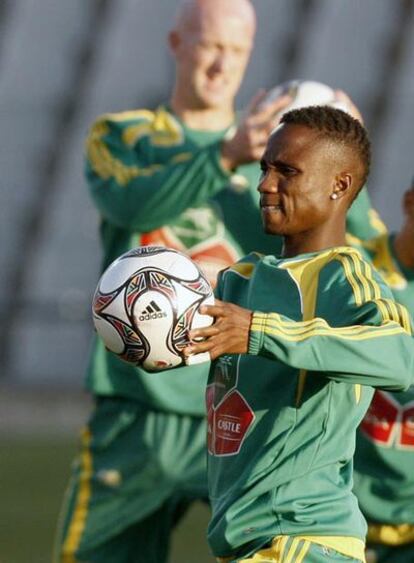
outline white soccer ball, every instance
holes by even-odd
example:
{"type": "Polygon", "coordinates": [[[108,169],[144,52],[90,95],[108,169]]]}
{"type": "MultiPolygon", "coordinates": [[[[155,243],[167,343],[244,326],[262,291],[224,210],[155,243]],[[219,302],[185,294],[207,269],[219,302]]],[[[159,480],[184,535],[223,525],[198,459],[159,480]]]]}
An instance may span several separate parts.
{"type": "Polygon", "coordinates": [[[187,361],[182,354],[183,349],[188,343],[188,330],[208,326],[213,322],[212,317],[200,314],[199,307],[203,304],[214,304],[213,291],[205,276],[189,257],[175,250],[160,246],[142,246],[123,254],[108,267],[101,277],[94,295],[92,309],[95,328],[107,348],[127,362],[141,366],[148,371],[159,371],[190,363],[198,363],[209,359],[208,354],[198,354],[187,361]]]}
{"type": "Polygon", "coordinates": [[[283,83],[270,90],[260,104],[261,108],[274,101],[281,96],[287,94],[294,98],[292,102],[279,113],[280,118],[285,113],[291,110],[309,106],[322,105],[327,105],[344,111],[350,114],[350,109],[348,105],[342,101],[338,100],[334,89],[327,85],[319,82],[313,81],[292,80],[283,83]]]}

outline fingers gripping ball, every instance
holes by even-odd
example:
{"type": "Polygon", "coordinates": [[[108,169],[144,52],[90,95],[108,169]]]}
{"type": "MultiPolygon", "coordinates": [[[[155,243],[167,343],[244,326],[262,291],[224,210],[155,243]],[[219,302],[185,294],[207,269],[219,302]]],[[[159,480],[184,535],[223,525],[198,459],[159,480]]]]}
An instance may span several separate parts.
{"type": "Polygon", "coordinates": [[[109,266],[100,279],[93,299],[92,311],[94,324],[97,332],[107,348],[125,361],[144,368],[148,371],[159,371],[190,363],[198,363],[209,359],[208,354],[202,354],[186,359],[181,351],[188,345],[188,334],[190,330],[210,325],[214,319],[199,312],[199,306],[206,304],[214,304],[214,298],[211,286],[197,265],[187,256],[179,252],[168,248],[155,246],[142,246],[123,254],[109,266]]]}

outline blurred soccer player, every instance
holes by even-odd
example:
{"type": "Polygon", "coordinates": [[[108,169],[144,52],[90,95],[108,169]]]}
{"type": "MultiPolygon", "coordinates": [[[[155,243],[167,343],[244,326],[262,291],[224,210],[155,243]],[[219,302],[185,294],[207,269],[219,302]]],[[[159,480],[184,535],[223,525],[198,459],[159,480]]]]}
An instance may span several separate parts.
{"type": "MultiPolygon", "coordinates": [[[[376,391],[370,407],[359,429],[355,458],[354,490],[358,498],[360,507],[368,521],[368,532],[367,541],[369,549],[367,558],[370,563],[408,563],[414,560],[414,386],[402,393],[391,393],[384,391],[376,391]]],[[[405,193],[403,201],[404,213],[404,222],[400,231],[390,235],[383,235],[365,243],[363,247],[392,290],[395,300],[404,305],[413,317],[414,313],[414,186],[405,193]]]]}
{"type": "Polygon", "coordinates": [[[414,339],[407,309],[394,302],[389,288],[361,254],[345,244],[345,215],[367,176],[370,157],[368,136],[359,122],[338,109],[315,107],[288,112],[271,136],[263,158],[259,191],[265,231],[285,238],[282,256],[251,254],[220,274],[217,288],[218,304],[203,308],[216,319],[211,327],[192,331],[191,338],[207,338],[188,347],[187,353],[209,352],[213,361],[207,391],[208,419],[208,471],[212,516],[207,535],[212,549],[219,562],[288,562],[365,561],[364,546],[366,526],[352,491],[352,463],[356,430],[368,407],[376,387],[391,390],[404,390],[414,381],[414,339]]]}
{"type": "MultiPolygon", "coordinates": [[[[246,235],[255,230],[259,215],[254,189],[259,159],[274,123],[271,116],[285,105],[280,99],[262,111],[255,111],[254,101],[237,128],[230,133],[235,122],[234,99],[244,74],[253,44],[256,24],[254,10],[248,0],[195,0],[181,3],[169,41],[176,64],[176,77],[169,104],[152,111],[139,110],[104,116],[93,125],[87,143],[87,176],[92,196],[102,218],[101,231],[104,253],[103,268],[126,250],[141,244],[163,244],[186,251],[194,258],[214,281],[218,270],[233,262],[246,250],[246,235]]],[[[208,371],[208,363],[154,375],[123,363],[97,340],[89,364],[87,387],[96,396],[96,408],[82,435],[82,448],[64,508],[56,558],[62,561],[136,562],[161,563],[166,560],[172,528],[194,500],[207,497],[205,454],[205,422],[204,389],[208,371]]],[[[262,235],[256,244],[265,248],[270,242],[262,235]]]]}

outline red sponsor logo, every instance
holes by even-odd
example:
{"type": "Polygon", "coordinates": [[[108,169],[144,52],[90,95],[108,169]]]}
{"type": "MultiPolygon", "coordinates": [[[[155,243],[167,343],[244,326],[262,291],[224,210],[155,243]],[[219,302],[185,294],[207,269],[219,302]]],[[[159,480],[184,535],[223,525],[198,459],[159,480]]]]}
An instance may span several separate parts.
{"type": "Polygon", "coordinates": [[[247,433],[254,420],[255,416],[253,411],[243,396],[236,390],[230,391],[216,407],[214,407],[214,385],[210,385],[207,389],[206,399],[208,418],[208,448],[210,453],[217,456],[232,455],[238,454],[247,433]]]}
{"type": "Polygon", "coordinates": [[[404,409],[402,414],[401,435],[401,446],[404,447],[414,448],[414,406],[412,405],[404,409]]]}
{"type": "Polygon", "coordinates": [[[374,442],[383,446],[405,449],[414,449],[414,406],[412,402],[403,406],[398,403],[391,394],[381,391],[376,391],[369,409],[366,414],[360,426],[362,432],[374,442]]]}

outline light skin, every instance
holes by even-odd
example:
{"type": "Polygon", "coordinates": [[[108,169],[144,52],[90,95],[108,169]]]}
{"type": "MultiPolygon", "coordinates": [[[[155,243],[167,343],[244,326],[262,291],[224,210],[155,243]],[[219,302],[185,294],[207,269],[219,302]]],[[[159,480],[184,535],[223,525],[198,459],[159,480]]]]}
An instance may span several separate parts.
{"type": "MultiPolygon", "coordinates": [[[[284,256],[291,257],[305,253],[314,252],[345,244],[345,231],[346,213],[361,182],[363,166],[351,150],[324,138],[316,131],[301,125],[281,124],[271,136],[261,161],[262,173],[258,188],[260,195],[263,224],[268,234],[281,235],[284,239],[284,256]]],[[[247,354],[252,312],[237,305],[216,300],[216,305],[203,307],[200,312],[214,317],[215,323],[209,327],[191,331],[189,336],[193,343],[184,350],[187,355],[208,352],[212,360],[224,354],[247,354]],[[194,338],[206,339],[200,342],[193,342],[194,338]]]]}
{"type": "Polygon", "coordinates": [[[405,192],[403,199],[404,222],[402,227],[395,237],[394,242],[394,248],[399,261],[408,268],[414,269],[414,186],[405,192]]]}
{"type": "MultiPolygon", "coordinates": [[[[244,75],[253,46],[256,24],[254,9],[248,0],[188,0],[180,5],[175,25],[169,36],[169,44],[176,63],[176,78],[170,102],[172,109],[190,128],[205,130],[222,130],[231,126],[235,120],[234,101],[244,75]]],[[[234,135],[223,142],[221,163],[224,169],[230,171],[242,164],[258,161],[263,153],[268,136],[275,125],[274,116],[289,103],[290,99],[286,96],[259,110],[259,104],[265,95],[265,91],[259,91],[251,101],[242,118],[234,135]]]]}

